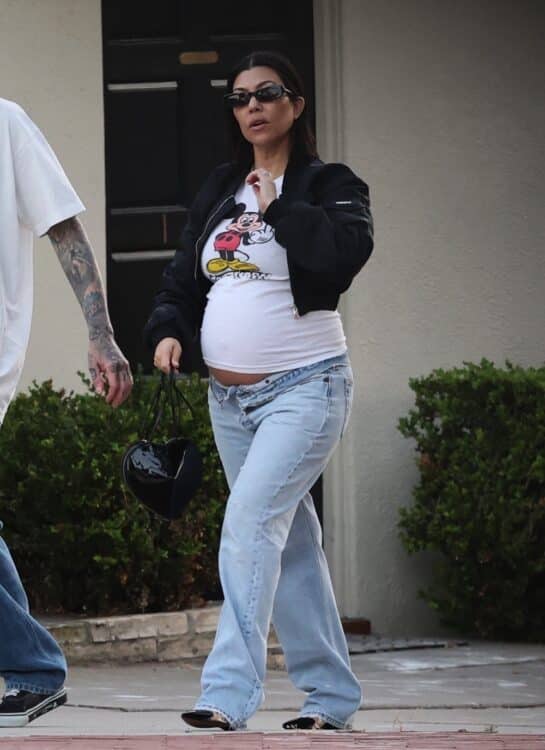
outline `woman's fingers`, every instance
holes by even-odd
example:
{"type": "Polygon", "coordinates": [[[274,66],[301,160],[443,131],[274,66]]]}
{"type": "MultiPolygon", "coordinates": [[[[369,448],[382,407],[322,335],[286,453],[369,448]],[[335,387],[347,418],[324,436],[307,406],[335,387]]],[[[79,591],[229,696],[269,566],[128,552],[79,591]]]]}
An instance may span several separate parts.
{"type": "Polygon", "coordinates": [[[247,184],[251,185],[256,195],[260,212],[264,214],[271,202],[276,199],[277,195],[275,183],[270,172],[263,168],[258,168],[249,173],[246,179],[247,184]]]}
{"type": "Polygon", "coordinates": [[[246,182],[249,184],[254,185],[262,180],[268,180],[272,181],[272,177],[271,172],[263,168],[258,168],[251,171],[246,178],[246,182]]]}
{"type": "Polygon", "coordinates": [[[177,371],[179,370],[182,351],[181,345],[177,339],[171,338],[165,338],[160,341],[156,348],[154,355],[154,366],[163,372],[168,374],[173,369],[177,371]]]}
{"type": "Polygon", "coordinates": [[[175,369],[175,370],[179,370],[180,365],[181,351],[181,347],[178,341],[175,341],[172,347],[170,357],[170,361],[171,367],[175,369]]]}

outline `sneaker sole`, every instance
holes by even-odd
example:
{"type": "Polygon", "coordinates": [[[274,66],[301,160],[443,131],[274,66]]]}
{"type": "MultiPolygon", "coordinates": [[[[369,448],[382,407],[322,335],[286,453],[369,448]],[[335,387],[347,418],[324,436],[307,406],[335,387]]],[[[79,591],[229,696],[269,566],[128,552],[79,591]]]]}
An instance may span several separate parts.
{"type": "Polygon", "coordinates": [[[49,696],[36,706],[24,713],[10,714],[4,714],[0,715],[0,728],[12,728],[23,727],[27,725],[32,721],[46,713],[66,703],[67,701],[67,690],[63,688],[56,693],[49,696]]]}

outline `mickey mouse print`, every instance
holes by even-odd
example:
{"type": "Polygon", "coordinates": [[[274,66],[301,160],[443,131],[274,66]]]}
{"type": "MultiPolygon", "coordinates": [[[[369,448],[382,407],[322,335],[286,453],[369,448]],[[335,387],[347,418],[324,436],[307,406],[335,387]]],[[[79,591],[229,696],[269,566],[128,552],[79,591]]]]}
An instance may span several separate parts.
{"type": "Polygon", "coordinates": [[[239,273],[262,274],[261,268],[252,261],[252,245],[262,245],[274,241],[274,229],[266,223],[259,212],[246,210],[246,204],[240,202],[236,207],[235,217],[231,220],[229,224],[213,237],[213,249],[217,255],[206,262],[206,268],[210,279],[214,281],[225,274],[239,273]]]}

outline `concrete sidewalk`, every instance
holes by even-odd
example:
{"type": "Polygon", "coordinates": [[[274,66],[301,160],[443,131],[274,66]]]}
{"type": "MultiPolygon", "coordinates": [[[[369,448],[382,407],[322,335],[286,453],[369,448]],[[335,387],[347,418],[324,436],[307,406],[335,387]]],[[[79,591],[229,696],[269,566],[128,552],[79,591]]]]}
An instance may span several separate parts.
{"type": "MultiPolygon", "coordinates": [[[[545,646],[480,643],[472,643],[464,647],[436,648],[354,655],[353,666],[363,686],[365,708],[356,714],[353,733],[313,733],[312,744],[325,743],[328,748],[356,746],[363,748],[467,748],[472,747],[545,749],[545,646]],[[408,741],[421,744],[399,744],[403,736],[408,741]],[[383,744],[369,744],[373,738],[383,744]]],[[[251,720],[248,732],[210,734],[186,729],[179,716],[181,709],[191,707],[198,694],[201,661],[179,663],[76,667],[71,670],[68,681],[69,703],[19,730],[0,729],[0,747],[32,749],[69,747],[90,749],[103,748],[255,747],[310,747],[309,733],[285,733],[277,736],[283,721],[296,715],[303,696],[292,687],[285,672],[269,672],[266,685],[266,703],[251,720]]]]}

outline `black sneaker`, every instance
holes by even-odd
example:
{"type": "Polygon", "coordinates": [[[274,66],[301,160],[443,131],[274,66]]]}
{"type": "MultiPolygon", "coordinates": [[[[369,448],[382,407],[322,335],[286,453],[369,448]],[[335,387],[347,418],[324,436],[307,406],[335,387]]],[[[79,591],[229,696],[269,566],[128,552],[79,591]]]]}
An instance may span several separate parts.
{"type": "Polygon", "coordinates": [[[23,727],[38,717],[66,703],[67,699],[67,693],[65,687],[52,694],[41,694],[33,693],[23,690],[13,689],[6,692],[0,704],[0,727],[23,727]]]}

